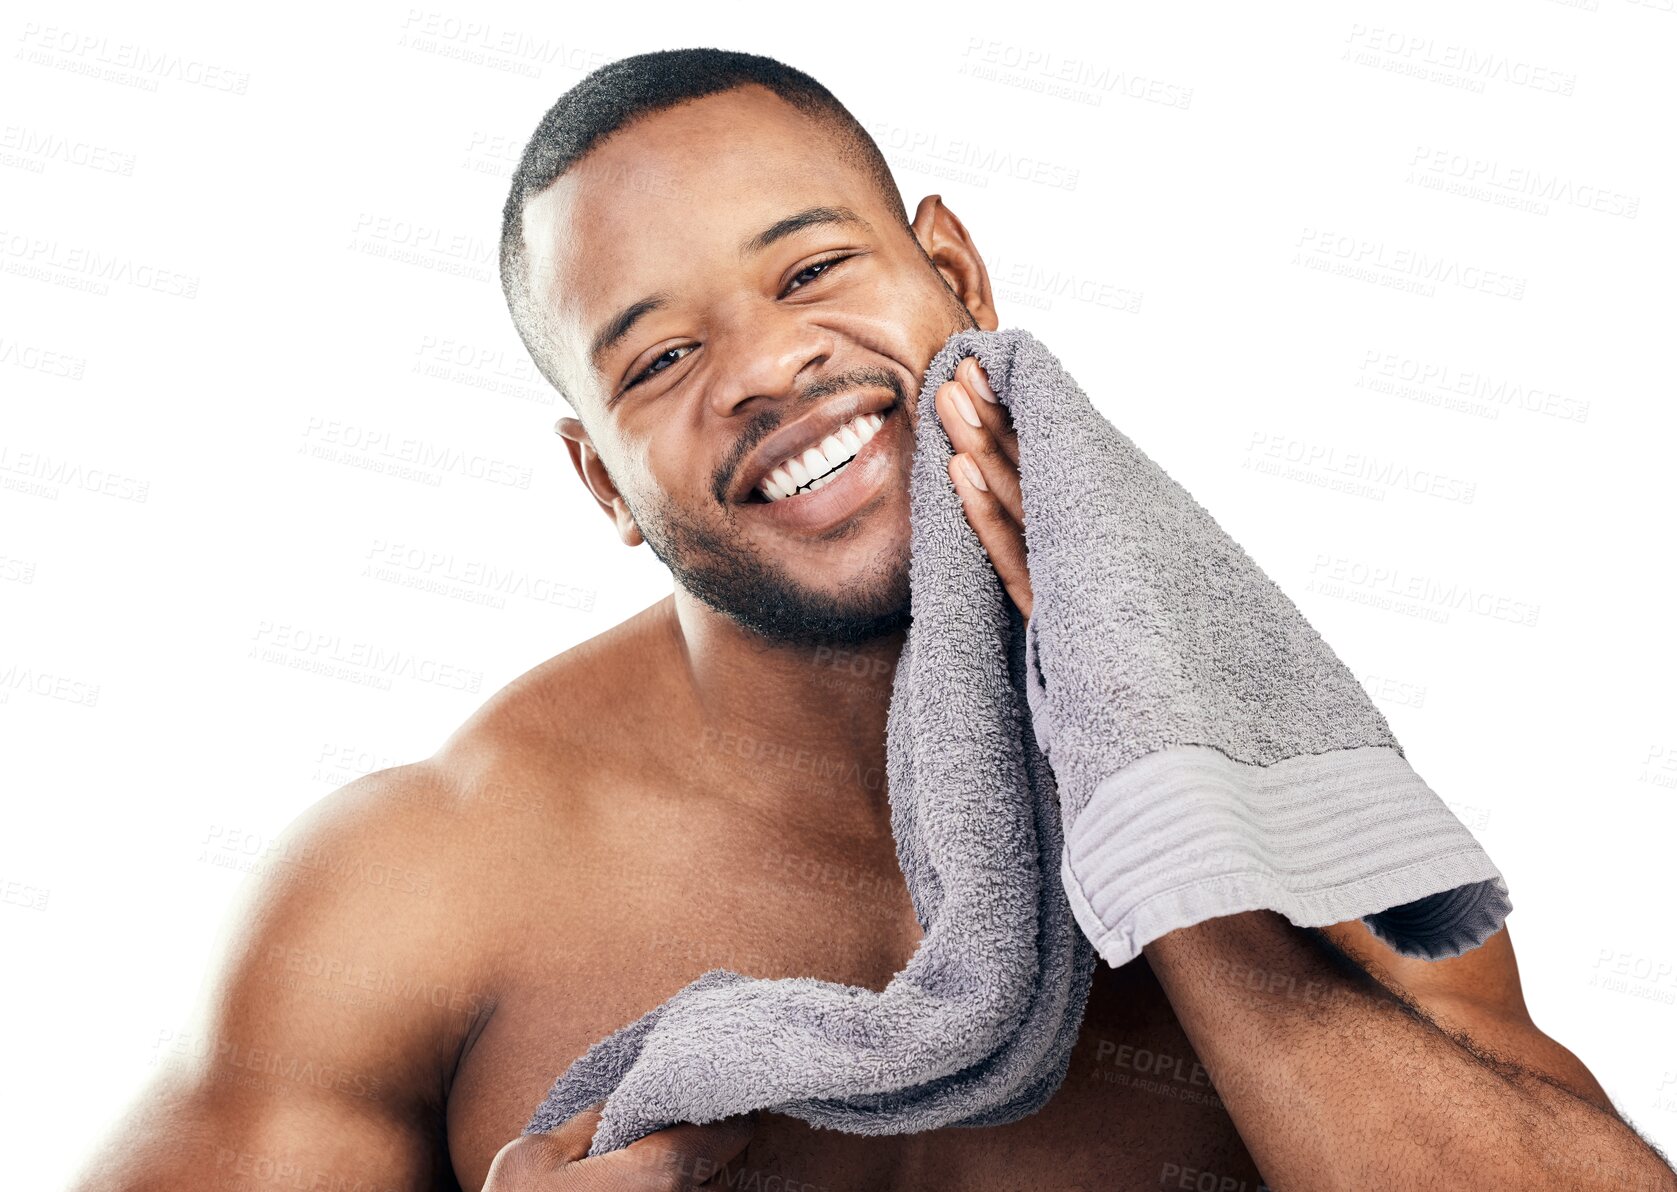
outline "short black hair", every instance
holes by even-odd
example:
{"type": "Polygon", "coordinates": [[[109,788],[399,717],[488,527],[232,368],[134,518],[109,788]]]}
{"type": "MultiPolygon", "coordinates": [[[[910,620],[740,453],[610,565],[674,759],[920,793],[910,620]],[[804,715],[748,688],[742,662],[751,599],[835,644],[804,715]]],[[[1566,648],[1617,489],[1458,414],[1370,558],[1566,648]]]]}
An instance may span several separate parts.
{"type": "Polygon", "coordinates": [[[872,136],[835,96],[811,76],[775,59],[761,55],[711,48],[686,48],[650,52],[622,58],[599,67],[563,94],[545,114],[520,157],[504,207],[499,259],[502,287],[515,326],[540,371],[578,413],[578,404],[560,382],[556,348],[544,327],[544,312],[532,292],[528,251],[521,220],[527,203],[576,164],[606,138],[640,118],[688,101],[751,84],[761,85],[835,133],[840,151],[866,174],[905,229],[911,226],[889,167],[872,136]]]}

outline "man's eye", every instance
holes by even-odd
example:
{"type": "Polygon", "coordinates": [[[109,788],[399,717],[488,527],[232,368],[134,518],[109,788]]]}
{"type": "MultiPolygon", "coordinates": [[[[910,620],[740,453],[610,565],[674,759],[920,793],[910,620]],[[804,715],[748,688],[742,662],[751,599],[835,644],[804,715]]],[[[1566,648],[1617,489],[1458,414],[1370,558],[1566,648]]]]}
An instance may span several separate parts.
{"type": "MultiPolygon", "coordinates": [[[[813,280],[831,271],[831,267],[849,258],[855,254],[845,254],[813,263],[801,270],[792,278],[795,284],[799,279],[808,276],[813,280]]],[[[788,291],[797,287],[789,283],[788,291]]]]}
{"type": "Polygon", "coordinates": [[[677,357],[673,360],[669,360],[673,353],[692,351],[692,345],[670,348],[659,355],[639,374],[631,380],[625,389],[632,388],[656,373],[665,370],[659,366],[661,362],[668,360],[671,365],[682,357],[677,357]]]}
{"type": "MultiPolygon", "coordinates": [[[[857,254],[846,253],[812,263],[797,273],[787,287],[787,291],[804,286],[830,272],[833,267],[857,254]]],[[[647,367],[624,386],[624,393],[682,358],[673,354],[691,352],[692,345],[668,349],[657,356],[647,367]]]]}

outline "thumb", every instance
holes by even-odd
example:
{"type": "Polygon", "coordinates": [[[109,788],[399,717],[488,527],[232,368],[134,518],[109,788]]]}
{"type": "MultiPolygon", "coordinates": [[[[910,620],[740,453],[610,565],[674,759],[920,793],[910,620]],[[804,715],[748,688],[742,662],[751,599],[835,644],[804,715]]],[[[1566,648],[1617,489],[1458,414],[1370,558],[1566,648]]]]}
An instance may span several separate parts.
{"type": "Polygon", "coordinates": [[[503,1146],[493,1159],[483,1187],[484,1192],[506,1192],[518,1188],[526,1188],[560,1170],[575,1164],[586,1156],[605,1103],[601,1101],[579,1112],[552,1129],[519,1135],[503,1146]]]}
{"type": "Polygon", "coordinates": [[[561,1162],[574,1162],[586,1156],[591,1144],[606,1103],[603,1099],[585,1108],[552,1129],[538,1136],[546,1140],[548,1153],[561,1162]]]}
{"type": "Polygon", "coordinates": [[[701,1186],[722,1172],[726,1164],[743,1153],[754,1134],[757,1123],[755,1112],[703,1124],[684,1123],[651,1133],[619,1150],[582,1161],[578,1167],[596,1167],[601,1174],[640,1174],[643,1178],[654,1175],[669,1184],[659,1182],[654,1185],[687,1188],[701,1186]]]}

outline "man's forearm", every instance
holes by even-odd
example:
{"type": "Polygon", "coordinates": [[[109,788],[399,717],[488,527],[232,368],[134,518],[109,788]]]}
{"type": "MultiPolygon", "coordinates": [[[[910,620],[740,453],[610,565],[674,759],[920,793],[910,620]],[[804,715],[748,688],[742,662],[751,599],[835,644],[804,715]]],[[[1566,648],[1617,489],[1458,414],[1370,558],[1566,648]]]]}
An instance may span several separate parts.
{"type": "Polygon", "coordinates": [[[1270,912],[1249,912],[1180,929],[1146,946],[1144,952],[1248,1148],[1270,1184],[1291,1191],[1333,1188],[1530,1187],[1677,1189],[1672,1171],[1621,1121],[1532,1071],[1482,1058],[1414,1012],[1312,935],[1270,912]]]}

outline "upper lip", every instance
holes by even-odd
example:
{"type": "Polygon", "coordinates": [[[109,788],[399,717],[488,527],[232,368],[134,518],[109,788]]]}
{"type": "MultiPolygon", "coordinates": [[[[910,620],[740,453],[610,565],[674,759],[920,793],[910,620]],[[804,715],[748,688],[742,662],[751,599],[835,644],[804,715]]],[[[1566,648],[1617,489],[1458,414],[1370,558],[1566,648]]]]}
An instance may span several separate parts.
{"type": "Polygon", "coordinates": [[[789,458],[815,446],[859,415],[885,412],[895,404],[895,396],[879,393],[857,392],[836,399],[824,408],[812,412],[770,435],[747,458],[740,470],[741,482],[734,499],[747,500],[774,468],[789,458]]]}

